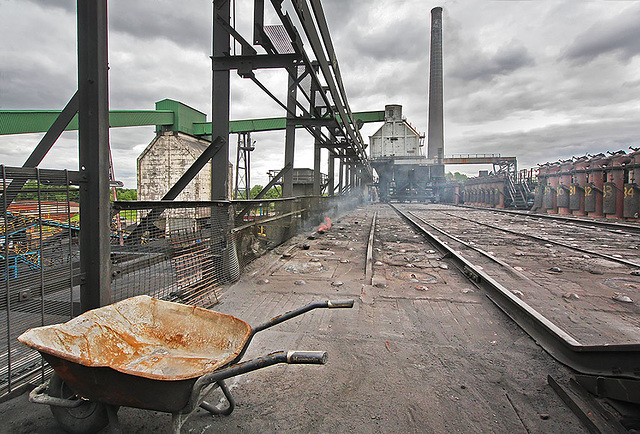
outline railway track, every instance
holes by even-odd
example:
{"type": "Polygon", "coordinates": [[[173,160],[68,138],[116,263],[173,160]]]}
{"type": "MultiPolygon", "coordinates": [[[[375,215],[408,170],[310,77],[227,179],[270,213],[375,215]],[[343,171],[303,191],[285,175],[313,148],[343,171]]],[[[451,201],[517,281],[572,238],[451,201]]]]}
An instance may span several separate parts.
{"type": "Polygon", "coordinates": [[[634,243],[640,244],[637,236],[618,229],[614,230],[564,225],[543,220],[535,221],[523,217],[474,211],[463,211],[459,208],[416,205],[391,206],[448,258],[477,286],[485,290],[488,297],[557,360],[583,374],[630,387],[636,401],[640,392],[640,310],[634,300],[640,300],[640,278],[636,275],[640,267],[640,252],[634,243]]]}
{"type": "MultiPolygon", "coordinates": [[[[619,263],[640,269],[640,239],[635,235],[620,229],[615,230],[598,228],[598,224],[587,226],[589,227],[558,224],[550,224],[546,221],[537,220],[531,221],[525,217],[521,219],[514,219],[513,217],[497,218],[489,213],[490,218],[481,220],[465,217],[468,212],[454,210],[450,212],[441,211],[444,215],[469,222],[472,232],[476,225],[495,230],[499,232],[508,234],[512,239],[527,238],[544,243],[549,243],[570,250],[603,258],[610,261],[619,263]]],[[[487,214],[480,211],[480,215],[487,214]]]]}
{"type": "Polygon", "coordinates": [[[480,210],[497,214],[508,214],[514,216],[518,216],[531,219],[546,220],[568,223],[572,225],[590,227],[598,227],[618,232],[623,232],[640,234],[640,224],[632,223],[621,223],[608,220],[604,218],[584,218],[576,216],[570,216],[555,214],[547,214],[531,213],[528,211],[522,211],[506,209],[484,208],[466,205],[458,205],[458,208],[470,209],[475,210],[480,210]]]}

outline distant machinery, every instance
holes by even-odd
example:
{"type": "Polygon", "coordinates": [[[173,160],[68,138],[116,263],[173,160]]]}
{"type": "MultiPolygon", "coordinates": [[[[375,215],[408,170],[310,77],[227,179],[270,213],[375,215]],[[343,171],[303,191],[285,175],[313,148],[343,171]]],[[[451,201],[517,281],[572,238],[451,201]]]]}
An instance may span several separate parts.
{"type": "Polygon", "coordinates": [[[372,165],[378,174],[379,179],[378,183],[379,193],[381,201],[396,200],[410,201],[412,200],[425,201],[433,198],[433,193],[430,182],[432,166],[423,153],[424,137],[402,117],[402,105],[386,105],[385,110],[385,122],[374,135],[370,136],[370,156],[372,165]]]}
{"type": "Polygon", "coordinates": [[[252,151],[255,150],[255,141],[252,141],[250,132],[243,132],[238,134],[235,181],[234,198],[237,199],[241,198],[250,199],[249,194],[251,189],[250,176],[250,156],[252,151]]]}
{"type": "Polygon", "coordinates": [[[583,216],[636,220],[640,220],[640,148],[630,147],[630,154],[623,150],[584,156],[538,165],[538,185],[536,189],[533,211],[540,213],[583,216]]]}

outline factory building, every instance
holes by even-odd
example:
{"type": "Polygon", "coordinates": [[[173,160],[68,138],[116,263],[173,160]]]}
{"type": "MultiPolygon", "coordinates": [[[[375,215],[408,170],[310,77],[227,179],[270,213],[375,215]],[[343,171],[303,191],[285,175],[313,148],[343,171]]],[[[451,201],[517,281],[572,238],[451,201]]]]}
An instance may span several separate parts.
{"type": "Polygon", "coordinates": [[[432,196],[431,191],[428,187],[430,179],[430,167],[423,151],[425,137],[413,128],[402,115],[402,105],[386,105],[385,110],[385,123],[370,138],[370,154],[371,162],[379,177],[378,186],[381,201],[394,200],[409,201],[413,200],[424,201],[432,196]]]}
{"type": "MultiPolygon", "coordinates": [[[[165,132],[157,135],[140,155],[137,160],[137,200],[160,200],[208,146],[211,142],[179,132],[165,132]]],[[[211,200],[211,175],[212,165],[210,161],[178,196],[176,200],[211,200]]]]}
{"type": "MultiPolygon", "coordinates": [[[[156,109],[170,109],[175,112],[174,124],[169,127],[159,127],[154,138],[137,159],[137,199],[150,201],[161,200],[164,196],[191,166],[210,144],[208,140],[193,135],[193,125],[198,122],[205,122],[206,115],[180,102],[167,99],[156,103],[156,109]]],[[[177,197],[175,201],[211,201],[211,183],[213,166],[211,161],[206,164],[177,197]]],[[[206,210],[190,208],[165,211],[165,228],[160,228],[167,232],[171,231],[169,215],[175,224],[194,226],[187,221],[194,221],[199,218],[207,217],[206,210]]],[[[230,164],[227,198],[232,198],[232,177],[233,171],[230,164]]]]}

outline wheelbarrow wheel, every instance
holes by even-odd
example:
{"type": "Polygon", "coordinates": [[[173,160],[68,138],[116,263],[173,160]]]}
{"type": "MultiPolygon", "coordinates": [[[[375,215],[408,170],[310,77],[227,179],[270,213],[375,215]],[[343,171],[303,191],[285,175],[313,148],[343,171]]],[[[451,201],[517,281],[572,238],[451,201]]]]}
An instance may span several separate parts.
{"type": "MultiPolygon", "coordinates": [[[[53,415],[57,422],[68,432],[72,434],[87,434],[99,431],[108,425],[109,421],[107,410],[105,404],[90,401],[86,401],[78,407],[72,408],[67,408],[51,405],[50,408],[53,415]]],[[[75,394],[58,375],[54,373],[50,380],[47,392],[50,396],[65,399],[78,399],[75,394]]]]}

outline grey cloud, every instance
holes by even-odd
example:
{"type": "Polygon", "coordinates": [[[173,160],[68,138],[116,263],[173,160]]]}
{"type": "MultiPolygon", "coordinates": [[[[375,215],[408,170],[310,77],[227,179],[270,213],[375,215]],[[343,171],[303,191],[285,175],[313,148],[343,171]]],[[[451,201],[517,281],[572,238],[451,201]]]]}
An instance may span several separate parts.
{"type": "Polygon", "coordinates": [[[636,6],[622,12],[615,18],[595,24],[585,31],[579,34],[567,48],[562,57],[579,64],[588,63],[602,55],[611,54],[616,54],[621,61],[626,62],[640,54],[640,6],[636,6]]]}
{"type": "Polygon", "coordinates": [[[426,57],[428,52],[428,36],[425,28],[417,25],[411,22],[412,20],[396,23],[392,27],[382,28],[363,36],[354,37],[352,42],[358,55],[373,58],[380,62],[387,60],[401,60],[411,62],[420,57],[426,57]]]}
{"type": "MultiPolygon", "coordinates": [[[[212,2],[205,0],[182,0],[178,2],[169,0],[141,1],[111,0],[108,4],[108,19],[110,30],[127,34],[140,39],[165,39],[186,47],[196,47],[209,52],[211,41],[212,2]]],[[[74,15],[76,11],[76,2],[72,0],[28,0],[43,10],[54,8],[62,9],[74,15]]]]}
{"type": "Polygon", "coordinates": [[[500,153],[504,155],[517,155],[519,166],[524,167],[532,167],[540,163],[600,152],[607,150],[625,150],[631,145],[637,145],[638,141],[637,128],[637,120],[629,119],[596,123],[588,122],[582,122],[554,125],[523,132],[496,134],[484,134],[471,137],[465,137],[453,143],[448,143],[447,153],[480,153],[500,153]]]}
{"type": "Polygon", "coordinates": [[[149,2],[141,1],[112,0],[109,4],[109,26],[112,31],[121,32],[143,40],[162,39],[171,41],[178,45],[209,52],[211,43],[211,2],[204,0],[182,0],[178,2],[167,0],[149,2]]]}
{"type": "Polygon", "coordinates": [[[513,43],[501,47],[492,55],[477,55],[464,59],[458,58],[459,64],[455,65],[450,71],[451,77],[467,81],[479,80],[480,81],[489,81],[498,76],[508,74],[522,68],[534,65],[535,61],[526,48],[518,43],[513,43]]]}
{"type": "Polygon", "coordinates": [[[351,0],[347,1],[341,0],[322,0],[322,5],[329,29],[334,34],[334,30],[341,29],[352,26],[354,22],[362,23],[368,20],[368,17],[362,12],[369,0],[351,0]]]}
{"type": "Polygon", "coordinates": [[[40,59],[36,56],[30,61],[26,61],[15,58],[9,58],[8,61],[0,64],[0,108],[9,109],[52,109],[61,108],[73,94],[77,88],[77,80],[75,72],[66,72],[62,70],[53,70],[47,67],[47,62],[40,59]]]}
{"type": "Polygon", "coordinates": [[[58,8],[75,14],[76,10],[76,1],[72,0],[28,0],[32,3],[43,9],[58,8]]]}

